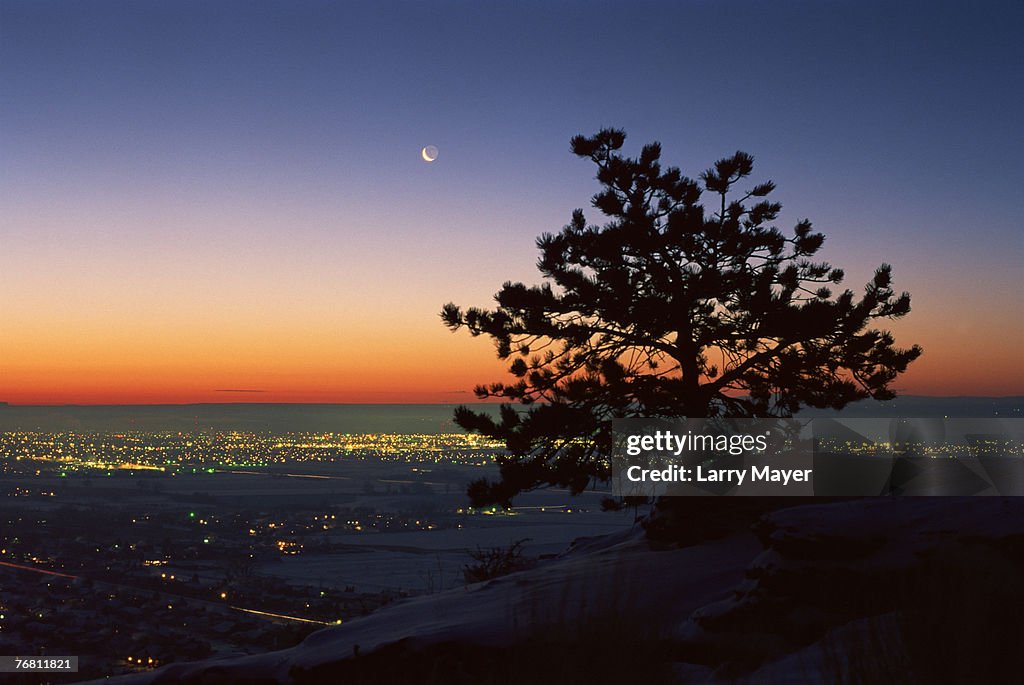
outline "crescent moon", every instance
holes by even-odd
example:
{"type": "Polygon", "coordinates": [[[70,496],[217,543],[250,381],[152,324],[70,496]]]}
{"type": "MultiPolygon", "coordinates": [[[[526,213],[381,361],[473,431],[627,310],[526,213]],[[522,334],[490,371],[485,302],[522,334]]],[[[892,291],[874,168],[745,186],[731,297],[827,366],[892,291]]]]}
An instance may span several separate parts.
{"type": "Polygon", "coordinates": [[[432,145],[428,145],[422,149],[421,154],[424,161],[428,162],[432,162],[436,160],[438,155],[438,149],[432,145]]]}

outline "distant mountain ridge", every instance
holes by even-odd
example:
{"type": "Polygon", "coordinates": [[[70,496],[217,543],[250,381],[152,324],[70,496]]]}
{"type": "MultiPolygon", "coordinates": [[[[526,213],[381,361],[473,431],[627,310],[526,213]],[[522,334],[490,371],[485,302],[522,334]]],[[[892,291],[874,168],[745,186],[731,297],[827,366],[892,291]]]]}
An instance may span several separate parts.
{"type": "MultiPolygon", "coordinates": [[[[0,431],[30,430],[41,431],[199,431],[390,433],[438,433],[461,432],[452,419],[455,404],[279,404],[245,403],[164,405],[95,405],[21,406],[0,403],[0,431]]],[[[941,397],[907,396],[884,402],[866,401],[854,404],[841,411],[806,410],[799,415],[806,417],[878,418],[901,417],[1024,417],[1024,396],[1006,397],[941,397]]],[[[479,411],[498,413],[498,404],[471,404],[479,411]]]]}

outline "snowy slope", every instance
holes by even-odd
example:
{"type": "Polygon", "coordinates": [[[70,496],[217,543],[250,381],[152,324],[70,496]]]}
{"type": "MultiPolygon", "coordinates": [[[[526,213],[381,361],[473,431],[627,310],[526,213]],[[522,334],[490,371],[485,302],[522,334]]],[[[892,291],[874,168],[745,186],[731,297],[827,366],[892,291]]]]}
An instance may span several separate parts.
{"type": "Polygon", "coordinates": [[[363,656],[381,647],[400,642],[410,648],[453,641],[464,644],[510,645],[545,630],[559,630],[600,617],[614,616],[619,621],[650,621],[652,616],[685,616],[697,608],[718,598],[740,580],[743,566],[761,549],[754,535],[745,533],[706,546],[666,550],[653,549],[639,529],[581,542],[563,556],[528,570],[474,586],[403,601],[342,625],[318,631],[294,648],[260,655],[227,657],[188,664],[173,664],[150,673],[126,676],[101,682],[128,684],[199,681],[204,679],[293,683],[292,673],[350,658],[358,651],[363,656]]]}
{"type": "MultiPolygon", "coordinates": [[[[185,682],[294,683],[302,676],[381,649],[399,644],[407,653],[444,644],[487,647],[516,645],[536,636],[588,635],[580,627],[609,620],[624,627],[655,626],[657,635],[670,638],[675,672],[683,682],[808,682],[841,668],[857,649],[872,656],[879,627],[902,611],[933,603],[934,587],[956,595],[961,589],[946,571],[959,565],[968,581],[978,577],[978,588],[955,608],[960,614],[1000,603],[1005,593],[992,595],[991,588],[1012,590],[1009,601],[1024,607],[1017,580],[1024,560],[1024,498],[907,498],[869,499],[794,507],[769,513],[750,531],[684,548],[655,548],[639,529],[579,542],[568,552],[535,568],[478,585],[404,601],[343,625],[319,631],[294,648],[261,655],[228,657],[189,664],[173,664],[156,671],[104,681],[128,684],[185,682]]],[[[937,615],[947,633],[956,631],[958,616],[944,617],[945,603],[937,615]]],[[[1002,627],[994,635],[1000,639],[1017,639],[1002,627]]],[[[971,616],[966,622],[981,623],[990,617],[971,616]]]]}
{"type": "MultiPolygon", "coordinates": [[[[683,654],[696,662],[717,666],[728,663],[739,670],[764,669],[777,675],[780,669],[764,666],[775,661],[797,663],[791,656],[802,651],[805,663],[809,649],[829,635],[833,642],[853,643],[848,626],[863,625],[864,619],[929,604],[942,608],[943,618],[955,622],[946,592],[966,592],[969,588],[959,583],[985,583],[995,571],[1018,577],[1024,557],[1024,498],[979,497],[975,498],[908,497],[904,498],[874,498],[786,509],[767,514],[756,527],[765,549],[751,561],[733,594],[694,611],[675,633],[683,654]]],[[[986,596],[964,602],[988,602],[986,596]]],[[[971,607],[957,606],[954,611],[971,611],[971,607]]]]}

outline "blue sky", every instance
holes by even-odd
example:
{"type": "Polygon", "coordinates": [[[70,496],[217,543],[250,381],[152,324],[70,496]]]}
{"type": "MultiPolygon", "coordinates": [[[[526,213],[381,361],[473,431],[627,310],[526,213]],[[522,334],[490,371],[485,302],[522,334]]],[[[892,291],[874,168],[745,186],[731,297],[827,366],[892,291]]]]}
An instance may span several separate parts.
{"type": "MultiPolygon", "coordinates": [[[[444,345],[435,313],[444,301],[483,305],[505,279],[535,280],[533,238],[557,229],[597,191],[590,165],[568,154],[568,138],[609,125],[627,129],[632,151],[651,139],[662,141],[666,160],[692,176],[737,148],[755,154],[757,176],[777,181],[783,228],[806,216],[829,237],[825,252],[859,286],[881,260],[894,262],[897,286],[915,294],[914,334],[947,370],[974,330],[1001,342],[1017,335],[1023,246],[1018,221],[1022,149],[1024,4],[1015,3],[729,2],[322,3],[310,2],[4,2],[0,3],[0,183],[0,233],[8,244],[0,260],[18,329],[43,335],[46,326],[28,324],[45,309],[64,317],[90,297],[102,311],[137,313],[149,304],[182,314],[194,310],[196,293],[174,280],[182,272],[225,313],[245,308],[249,298],[262,298],[276,315],[305,310],[307,320],[334,311],[388,336],[387,313],[444,345]],[[417,153],[427,143],[439,146],[440,160],[426,166],[417,153]],[[950,306],[964,310],[959,330],[946,331],[950,306]],[[55,310],[56,293],[85,293],[55,310]],[[129,303],[120,292],[144,293],[129,303]]],[[[33,346],[27,332],[9,343],[19,350],[33,346]]]]}

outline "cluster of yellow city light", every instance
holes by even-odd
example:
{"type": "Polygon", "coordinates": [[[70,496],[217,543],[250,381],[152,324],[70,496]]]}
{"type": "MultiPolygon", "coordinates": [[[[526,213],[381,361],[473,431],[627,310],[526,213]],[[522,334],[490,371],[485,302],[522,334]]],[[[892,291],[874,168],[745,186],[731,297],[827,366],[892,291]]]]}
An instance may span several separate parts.
{"type": "Polygon", "coordinates": [[[112,472],[116,470],[186,473],[215,473],[218,468],[264,467],[292,463],[325,463],[368,460],[485,465],[504,449],[500,442],[479,435],[455,433],[437,434],[374,433],[366,434],[328,433],[293,433],[282,435],[235,432],[210,433],[190,436],[168,432],[147,432],[108,434],[97,433],[9,431],[0,433],[0,452],[17,461],[24,459],[58,464],[66,471],[84,470],[112,472]]]}

